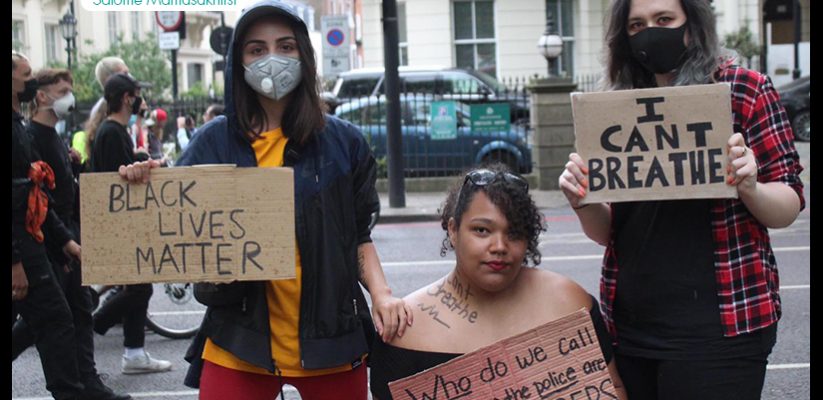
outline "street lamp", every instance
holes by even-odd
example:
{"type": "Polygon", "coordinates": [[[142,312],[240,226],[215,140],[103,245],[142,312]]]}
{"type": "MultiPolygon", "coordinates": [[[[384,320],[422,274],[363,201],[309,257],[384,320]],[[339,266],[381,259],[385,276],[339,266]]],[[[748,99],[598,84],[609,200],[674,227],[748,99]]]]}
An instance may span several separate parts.
{"type": "Polygon", "coordinates": [[[77,33],[76,29],[77,21],[73,14],[69,11],[62,17],[59,23],[61,29],[62,37],[66,40],[67,44],[66,50],[68,57],[68,69],[71,70],[71,55],[72,49],[71,44],[73,39],[76,37],[77,33]]]}
{"type": "Polygon", "coordinates": [[[552,77],[552,68],[553,64],[563,51],[563,42],[561,37],[556,32],[554,28],[554,22],[552,13],[548,11],[546,29],[542,36],[539,38],[537,46],[540,53],[548,61],[548,77],[552,77]]]}

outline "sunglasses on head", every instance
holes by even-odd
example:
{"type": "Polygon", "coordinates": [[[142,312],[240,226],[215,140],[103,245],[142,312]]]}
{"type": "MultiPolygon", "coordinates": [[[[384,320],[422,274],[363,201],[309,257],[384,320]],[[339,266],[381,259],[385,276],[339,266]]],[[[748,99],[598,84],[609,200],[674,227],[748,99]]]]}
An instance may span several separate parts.
{"type": "Polygon", "coordinates": [[[512,184],[525,192],[527,192],[529,188],[528,182],[523,178],[517,175],[507,172],[499,172],[486,169],[478,169],[470,172],[465,176],[464,181],[457,199],[458,205],[464,189],[469,182],[474,186],[487,186],[501,179],[506,182],[512,184]]]}

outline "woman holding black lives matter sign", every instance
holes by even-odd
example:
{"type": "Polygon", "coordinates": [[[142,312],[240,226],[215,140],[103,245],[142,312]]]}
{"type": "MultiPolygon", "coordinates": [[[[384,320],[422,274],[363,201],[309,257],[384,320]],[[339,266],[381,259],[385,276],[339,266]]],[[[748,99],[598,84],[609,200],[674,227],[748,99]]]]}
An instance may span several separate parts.
{"type": "Polygon", "coordinates": [[[423,371],[475,350],[563,317],[584,307],[591,310],[591,315],[604,358],[617,393],[601,393],[600,399],[617,398],[626,399],[613,361],[611,344],[595,299],[576,283],[556,273],[528,267],[529,262],[539,265],[541,256],[538,246],[538,236],[545,230],[543,217],[528,193],[528,183],[520,176],[510,173],[500,163],[485,169],[473,169],[451,188],[440,211],[441,225],[448,235],[443,241],[441,255],[451,248],[456,256],[455,267],[448,275],[405,297],[406,303],[413,305],[415,323],[403,336],[387,342],[377,340],[371,355],[371,391],[376,399],[391,400],[388,383],[423,371]]]}
{"type": "MultiPolygon", "coordinates": [[[[319,95],[314,51],[304,22],[291,4],[269,0],[246,7],[237,23],[227,63],[225,115],[215,118],[199,129],[176,165],[215,164],[234,164],[240,167],[293,166],[297,249],[296,279],[275,281],[235,282],[223,285],[197,284],[195,291],[198,300],[208,306],[203,324],[186,357],[191,364],[185,384],[200,388],[200,399],[273,399],[284,383],[296,386],[303,399],[367,399],[367,373],[363,361],[370,348],[375,328],[385,341],[402,334],[411,322],[411,310],[402,300],[392,296],[370,237],[369,216],[380,206],[375,186],[377,164],[362,134],[353,125],[324,114],[319,95]],[[373,307],[374,326],[360,282],[369,290],[373,307]]],[[[153,161],[121,167],[121,174],[132,182],[146,179],[149,168],[158,165],[153,161]]]]}
{"type": "Polygon", "coordinates": [[[777,270],[767,230],[791,225],[804,206],[803,187],[799,177],[802,168],[793,145],[790,124],[768,77],[732,64],[732,59],[722,55],[717,39],[715,19],[709,0],[618,0],[612,2],[606,40],[608,48],[605,84],[609,90],[616,90],[729,82],[735,133],[726,144],[729,161],[727,184],[736,186],[740,199],[662,201],[580,205],[588,186],[586,162],[573,152],[559,183],[588,237],[606,247],[601,284],[601,304],[615,344],[616,360],[630,399],[758,399],[762,390],[768,356],[776,340],[776,325],[781,313],[777,270]]]}

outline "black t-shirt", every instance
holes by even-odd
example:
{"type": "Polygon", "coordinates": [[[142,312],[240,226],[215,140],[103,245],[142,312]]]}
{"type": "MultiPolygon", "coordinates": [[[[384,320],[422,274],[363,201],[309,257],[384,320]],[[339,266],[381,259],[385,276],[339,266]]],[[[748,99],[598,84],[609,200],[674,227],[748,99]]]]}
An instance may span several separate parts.
{"type": "Polygon", "coordinates": [[[23,116],[19,113],[13,110],[12,115],[12,179],[23,179],[27,178],[31,162],[40,158],[32,153],[32,146],[33,140],[27,131],[24,122],[23,116]]]}
{"type": "Polygon", "coordinates": [[[42,160],[49,164],[55,174],[55,189],[51,190],[51,205],[65,223],[73,212],[75,197],[75,182],[67,146],[63,142],[54,128],[39,123],[35,121],[31,121],[27,129],[33,139],[42,160]]]}
{"type": "MultiPolygon", "coordinates": [[[[387,383],[407,377],[449,361],[462,355],[458,353],[446,353],[412,350],[397,347],[384,343],[378,335],[375,339],[369,358],[370,376],[370,388],[373,395],[380,400],[391,400],[392,397],[387,383]]],[[[613,357],[613,352],[610,338],[598,306],[599,304],[595,298],[591,297],[592,304],[590,314],[605,361],[609,363],[613,357]]]]}
{"type": "Polygon", "coordinates": [[[769,352],[776,338],[775,326],[749,334],[728,338],[723,336],[718,299],[710,200],[682,200],[670,201],[616,203],[613,207],[613,226],[619,270],[613,314],[618,334],[616,352],[632,356],[656,359],[695,360],[732,358],[769,352]]]}
{"type": "Polygon", "coordinates": [[[91,168],[92,172],[116,172],[121,165],[127,165],[136,161],[134,153],[134,145],[128,132],[124,126],[114,120],[106,119],[99,127],[96,133],[93,146],[91,158],[91,168]]]}

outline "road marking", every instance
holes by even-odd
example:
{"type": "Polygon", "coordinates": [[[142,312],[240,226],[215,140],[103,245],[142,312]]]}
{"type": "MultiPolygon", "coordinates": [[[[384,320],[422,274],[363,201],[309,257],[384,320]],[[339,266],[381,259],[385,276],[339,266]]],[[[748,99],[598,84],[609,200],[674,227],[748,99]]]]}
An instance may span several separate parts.
{"type": "Polygon", "coordinates": [[[810,363],[797,363],[795,364],[783,364],[767,365],[767,370],[775,370],[796,369],[809,369],[810,367],[810,363]]]}
{"type": "Polygon", "coordinates": [[[779,288],[781,291],[786,290],[795,290],[810,289],[810,285],[791,285],[787,286],[782,286],[779,288]]]}
{"type": "MultiPolygon", "coordinates": [[[[381,265],[385,267],[427,266],[440,266],[453,265],[455,260],[437,260],[435,261],[413,261],[391,262],[381,262],[381,265]]],[[[542,257],[542,261],[573,261],[596,260],[602,260],[603,256],[602,254],[597,254],[593,255],[562,256],[546,257],[542,257]]],[[[773,248],[773,252],[795,252],[810,251],[810,246],[798,246],[796,247],[783,247],[773,248]]]]}
{"type": "Polygon", "coordinates": [[[773,251],[778,252],[789,252],[806,251],[810,251],[810,246],[798,246],[796,247],[783,247],[773,248],[773,251]]]}

